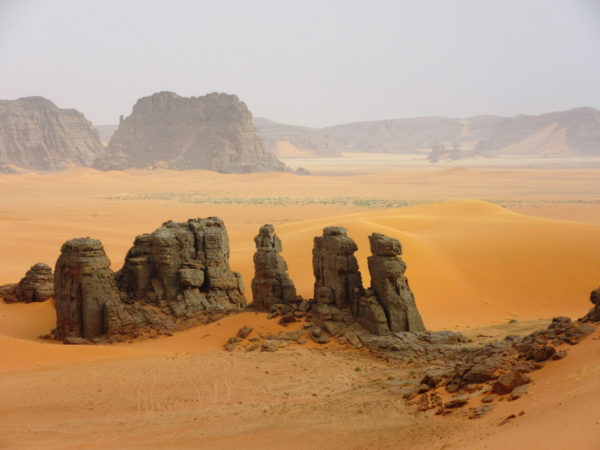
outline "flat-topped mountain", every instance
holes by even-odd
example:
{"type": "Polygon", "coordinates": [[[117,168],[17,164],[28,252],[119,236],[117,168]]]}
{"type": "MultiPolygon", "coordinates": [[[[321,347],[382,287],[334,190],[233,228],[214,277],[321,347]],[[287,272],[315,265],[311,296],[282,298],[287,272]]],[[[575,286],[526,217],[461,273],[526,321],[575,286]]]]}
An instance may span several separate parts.
{"type": "Polygon", "coordinates": [[[15,100],[0,100],[0,171],[9,170],[11,164],[25,169],[44,170],[59,170],[71,165],[87,166],[92,164],[94,160],[105,152],[96,130],[83,114],[73,109],[61,109],[43,97],[26,97],[15,100]]]}
{"type": "Polygon", "coordinates": [[[476,154],[487,156],[522,155],[600,155],[600,111],[586,106],[569,110],[538,115],[520,115],[508,118],[497,116],[479,116],[464,118],[427,117],[358,122],[321,128],[298,127],[280,124],[262,119],[255,119],[258,133],[262,135],[269,147],[275,149],[278,144],[288,142],[299,149],[312,150],[315,155],[329,156],[346,152],[367,152],[400,153],[428,152],[434,147],[439,154],[450,153],[455,157],[476,154]]]}
{"type": "Polygon", "coordinates": [[[257,136],[251,114],[246,105],[234,95],[214,93],[199,97],[183,97],[171,92],[160,92],[138,100],[134,106],[131,115],[121,120],[117,130],[110,139],[107,155],[96,162],[95,167],[105,170],[155,166],[179,170],[188,169],[203,169],[226,173],[236,173],[286,171],[287,167],[272,154],[266,151],[263,140],[257,136]]]}

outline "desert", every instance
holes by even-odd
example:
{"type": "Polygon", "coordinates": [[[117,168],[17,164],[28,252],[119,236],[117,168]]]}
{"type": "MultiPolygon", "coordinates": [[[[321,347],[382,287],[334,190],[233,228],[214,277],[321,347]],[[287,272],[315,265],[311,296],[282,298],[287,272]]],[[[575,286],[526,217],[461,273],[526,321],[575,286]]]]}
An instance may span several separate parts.
{"type": "MultiPolygon", "coordinates": [[[[456,331],[481,342],[512,333],[523,335],[545,327],[553,316],[582,317],[589,308],[588,293],[597,283],[600,236],[597,171],[593,169],[435,168],[425,165],[387,169],[389,156],[369,174],[347,175],[342,166],[336,174],[303,177],[287,173],[266,176],[225,174],[203,171],[139,170],[103,172],[89,168],[75,168],[56,173],[2,174],[2,253],[12,257],[2,260],[2,284],[18,280],[35,260],[54,267],[61,244],[76,235],[101,239],[114,271],[121,266],[135,236],[158,226],[167,219],[183,221],[190,217],[219,216],[229,229],[231,267],[244,277],[248,298],[253,272],[254,237],[263,223],[272,223],[281,240],[290,278],[304,299],[312,296],[314,277],[311,268],[311,241],[325,226],[344,226],[358,245],[357,262],[367,285],[368,234],[378,231],[401,241],[410,285],[427,329],[456,331]],[[576,197],[571,190],[574,177],[579,181],[576,197]]],[[[52,299],[39,303],[2,304],[3,445],[29,447],[138,447],[143,445],[224,448],[239,446],[270,448],[286,445],[295,448],[340,446],[391,448],[402,442],[406,448],[474,447],[504,448],[506,438],[523,445],[524,433],[532,446],[594,448],[599,429],[588,412],[597,393],[593,379],[598,369],[597,332],[569,351],[567,357],[531,374],[535,381],[526,396],[514,402],[502,402],[477,422],[461,417],[416,417],[399,392],[400,379],[410,380],[415,363],[387,362],[342,344],[292,343],[273,352],[224,351],[224,345],[243,326],[253,327],[253,334],[274,335],[301,330],[300,322],[283,327],[266,313],[244,312],[167,336],[108,345],[66,346],[41,338],[57,325],[52,299]],[[512,413],[518,417],[510,423],[497,425],[512,413]],[[545,431],[549,423],[562,424],[552,432],[545,431]]]]}
{"type": "Polygon", "coordinates": [[[527,449],[599,449],[600,443],[600,79],[599,6],[586,0],[526,0],[519,2],[378,1],[218,2],[5,0],[0,3],[0,412],[0,449],[527,449]]]}

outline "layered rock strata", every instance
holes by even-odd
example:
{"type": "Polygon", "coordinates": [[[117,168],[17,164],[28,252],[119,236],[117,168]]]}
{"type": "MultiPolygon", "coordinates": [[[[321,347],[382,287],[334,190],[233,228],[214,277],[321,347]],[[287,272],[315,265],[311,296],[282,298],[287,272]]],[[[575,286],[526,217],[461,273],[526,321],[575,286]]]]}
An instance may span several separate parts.
{"type": "Polygon", "coordinates": [[[287,272],[287,265],[284,259],[280,254],[282,250],[282,245],[281,241],[274,231],[274,227],[270,224],[266,224],[260,228],[258,235],[254,239],[256,246],[256,252],[253,257],[255,272],[255,276],[252,281],[253,306],[256,310],[263,311],[270,311],[272,306],[278,304],[290,304],[298,301],[299,297],[297,296],[295,287],[287,272]]]}
{"type": "Polygon", "coordinates": [[[110,268],[110,262],[100,241],[88,238],[78,238],[67,241],[62,247],[60,255],[56,263],[54,278],[55,299],[57,320],[57,337],[61,339],[72,337],[79,337],[89,339],[100,336],[105,333],[104,316],[105,307],[107,303],[116,304],[120,302],[113,272],[110,268]]]}
{"type": "Polygon", "coordinates": [[[251,113],[245,104],[234,95],[214,93],[199,97],[183,97],[171,92],[160,92],[138,100],[130,116],[121,120],[118,128],[111,138],[106,157],[99,158],[94,165],[101,170],[154,167],[164,167],[177,170],[192,169],[201,169],[227,173],[238,173],[284,171],[290,170],[267,150],[262,139],[256,135],[251,113]]]}
{"type": "Polygon", "coordinates": [[[37,263],[30,268],[22,279],[16,284],[8,284],[0,287],[0,298],[3,298],[7,303],[20,302],[30,303],[33,302],[42,302],[54,296],[54,282],[52,270],[49,266],[43,263],[37,263]]]}
{"type": "Polygon", "coordinates": [[[27,97],[14,100],[0,100],[0,171],[11,171],[11,165],[27,169],[52,171],[64,169],[70,165],[91,166],[96,159],[104,154],[105,150],[93,125],[83,114],[73,109],[62,109],[55,106],[51,101],[41,97],[27,97]]]}

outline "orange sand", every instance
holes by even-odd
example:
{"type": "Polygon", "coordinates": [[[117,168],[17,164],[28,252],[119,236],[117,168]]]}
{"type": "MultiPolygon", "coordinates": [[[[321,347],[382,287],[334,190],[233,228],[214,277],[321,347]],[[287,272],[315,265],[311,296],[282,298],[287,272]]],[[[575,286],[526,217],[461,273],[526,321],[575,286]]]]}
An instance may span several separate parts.
{"type": "MultiPolygon", "coordinates": [[[[330,167],[331,176],[300,177],[289,174],[222,175],[208,172],[131,171],[102,173],[81,168],[53,174],[0,175],[0,283],[17,281],[32,264],[39,261],[53,266],[64,240],[85,235],[101,239],[116,270],[137,234],[154,231],[163,221],[215,215],[224,218],[230,234],[232,268],[241,272],[248,288],[252,278],[253,237],[261,224],[273,222],[282,241],[291,276],[302,296],[311,297],[313,281],[311,263],[312,239],[327,225],[344,225],[359,245],[358,258],[365,285],[370,281],[366,267],[369,233],[379,231],[402,240],[408,276],[426,325],[431,329],[472,327],[562,315],[581,316],[588,308],[588,292],[599,284],[600,259],[600,170],[573,170],[390,168],[376,170],[369,165],[359,177],[330,167]],[[405,208],[382,209],[319,203],[338,197],[429,202],[405,208]],[[294,204],[226,204],[220,198],[262,198],[288,197],[294,204]],[[190,192],[222,203],[190,204],[190,192]],[[509,209],[472,198],[504,201],[509,209]]],[[[536,383],[524,401],[502,405],[478,426],[465,421],[414,419],[399,400],[364,377],[387,376],[388,367],[355,354],[297,346],[271,354],[220,351],[223,343],[243,325],[253,326],[257,332],[289,331],[260,315],[244,313],[213,324],[154,340],[109,346],[65,346],[36,339],[55,326],[52,301],[41,304],[11,305],[0,303],[0,447],[48,448],[83,447],[182,447],[229,448],[242,446],[267,448],[346,447],[397,448],[400,441],[410,448],[439,448],[446,443],[460,448],[483,437],[489,448],[505,446],[532,448],[589,448],[599,434],[590,409],[600,395],[590,377],[598,371],[597,339],[588,339],[564,360],[550,365],[535,376],[536,383]],[[512,405],[527,412],[514,423],[498,428],[495,423],[512,405]]]]}

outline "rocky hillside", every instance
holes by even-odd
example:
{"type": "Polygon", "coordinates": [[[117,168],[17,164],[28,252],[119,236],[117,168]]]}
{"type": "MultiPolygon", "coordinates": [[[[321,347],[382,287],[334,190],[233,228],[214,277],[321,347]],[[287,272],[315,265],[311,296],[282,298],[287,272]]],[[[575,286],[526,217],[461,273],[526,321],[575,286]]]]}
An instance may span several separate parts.
{"type": "Polygon", "coordinates": [[[350,123],[323,128],[308,128],[277,124],[263,119],[256,119],[257,130],[272,149],[276,148],[277,143],[288,142],[300,149],[312,150],[316,155],[327,156],[338,154],[343,151],[401,153],[428,152],[437,147],[436,155],[450,154],[454,160],[464,156],[541,155],[600,155],[600,111],[587,107],[535,116],[523,115],[508,118],[496,116],[479,116],[468,118],[427,117],[350,123]]]}
{"type": "Polygon", "coordinates": [[[177,170],[190,169],[203,169],[226,173],[238,173],[280,171],[289,170],[274,155],[266,151],[263,140],[257,136],[250,111],[235,95],[213,93],[199,97],[183,97],[171,92],[160,92],[138,100],[130,116],[121,119],[119,127],[110,140],[107,156],[98,160],[94,166],[102,170],[153,167],[164,167],[177,170]]]}
{"type": "Polygon", "coordinates": [[[273,153],[279,154],[278,144],[285,142],[290,144],[299,150],[309,151],[309,154],[320,156],[341,156],[341,151],[351,151],[351,148],[345,139],[326,133],[318,128],[314,128],[281,124],[262,118],[255,118],[254,123],[258,134],[264,139],[267,150],[273,153]]]}
{"type": "Polygon", "coordinates": [[[71,165],[88,166],[105,151],[91,122],[87,120],[83,114],[73,109],[60,109],[50,101],[42,97],[27,97],[14,100],[0,100],[0,171],[9,171],[11,165],[27,169],[42,170],[59,170],[71,165]]]}

